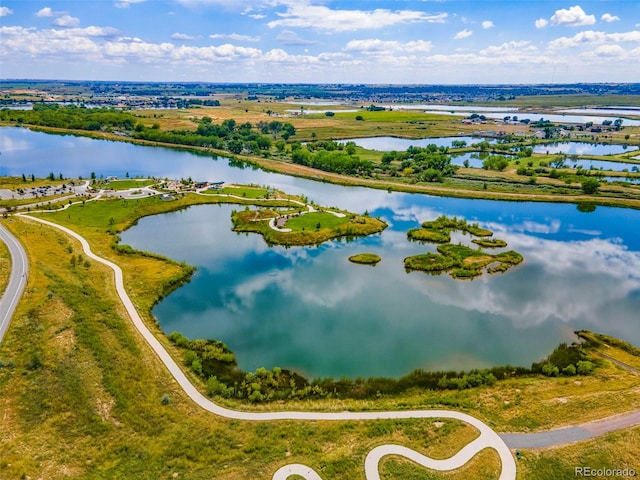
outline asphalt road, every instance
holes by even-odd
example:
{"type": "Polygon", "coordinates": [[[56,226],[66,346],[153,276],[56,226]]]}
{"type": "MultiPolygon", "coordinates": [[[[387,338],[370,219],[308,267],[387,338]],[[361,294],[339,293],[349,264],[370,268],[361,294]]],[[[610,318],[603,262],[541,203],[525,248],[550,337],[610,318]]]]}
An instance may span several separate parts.
{"type": "Polygon", "coordinates": [[[11,221],[10,219],[0,220],[0,241],[4,242],[7,246],[11,257],[11,272],[9,282],[5,291],[0,299],[0,342],[2,342],[16,307],[24,289],[27,281],[28,263],[25,250],[19,242],[6,228],[2,222],[11,221]]]}

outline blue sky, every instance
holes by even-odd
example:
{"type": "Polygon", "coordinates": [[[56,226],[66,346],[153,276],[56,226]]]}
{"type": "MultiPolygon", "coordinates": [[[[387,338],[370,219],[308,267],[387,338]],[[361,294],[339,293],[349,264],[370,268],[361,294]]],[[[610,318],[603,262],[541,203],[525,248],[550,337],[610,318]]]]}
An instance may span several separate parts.
{"type": "Polygon", "coordinates": [[[616,82],[640,82],[640,1],[636,0],[510,0],[365,0],[78,0],[72,1],[0,0],[0,78],[28,78],[155,81],[362,83],[425,83],[430,84],[616,82]]]}

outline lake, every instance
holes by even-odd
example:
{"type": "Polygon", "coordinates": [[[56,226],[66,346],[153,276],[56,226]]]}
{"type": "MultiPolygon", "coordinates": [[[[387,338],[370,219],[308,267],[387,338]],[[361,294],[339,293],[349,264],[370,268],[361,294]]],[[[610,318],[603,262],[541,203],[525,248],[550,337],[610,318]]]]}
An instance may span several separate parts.
{"type": "Polygon", "coordinates": [[[340,142],[353,142],[358,146],[368,150],[387,151],[406,151],[410,146],[419,147],[426,147],[431,144],[441,147],[447,147],[451,148],[453,141],[465,141],[467,146],[485,141],[489,143],[495,143],[496,139],[488,139],[480,137],[460,136],[436,137],[416,139],[410,139],[398,137],[384,136],[379,137],[367,137],[342,140],[337,140],[340,142]]]}
{"type": "MultiPolygon", "coordinates": [[[[443,106],[436,107],[427,105],[418,105],[414,107],[402,106],[403,109],[418,109],[423,110],[423,113],[430,114],[463,116],[467,117],[474,113],[482,115],[489,119],[496,120],[502,120],[506,116],[517,116],[519,120],[529,119],[532,123],[542,119],[555,123],[585,123],[592,122],[596,125],[600,125],[605,121],[614,122],[619,116],[582,115],[535,112],[522,111],[512,108],[470,107],[464,107],[452,106],[448,109],[443,106]]],[[[624,118],[622,126],[640,126],[640,120],[624,118]]],[[[626,114],[629,115],[634,112],[626,114]]]]}
{"type": "Polygon", "coordinates": [[[549,353],[559,342],[572,340],[572,330],[586,328],[640,344],[640,238],[637,234],[640,211],[599,207],[592,213],[581,213],[574,205],[503,202],[433,197],[333,185],[254,170],[230,167],[228,162],[167,149],[29,132],[22,129],[0,128],[2,174],[65,172],[117,174],[128,170],[146,176],[185,177],[271,185],[290,193],[304,194],[318,203],[382,217],[390,226],[381,234],[348,242],[327,242],[319,247],[269,248],[258,235],[231,233],[230,206],[200,206],[177,212],[145,218],[122,235],[123,241],[137,248],[158,252],[199,267],[191,282],[166,297],[153,311],[166,333],[177,330],[192,338],[205,337],[223,340],[236,354],[242,369],[289,367],[310,376],[401,376],[416,368],[439,369],[464,369],[501,364],[527,365],[549,353]],[[434,248],[406,240],[406,230],[442,214],[467,218],[489,228],[524,255],[525,262],[508,273],[465,281],[403,270],[402,258],[434,248]],[[380,254],[382,262],[374,268],[352,264],[346,258],[361,251],[380,254]]]}
{"type": "Polygon", "coordinates": [[[612,155],[630,152],[637,150],[637,147],[633,146],[610,144],[600,144],[581,142],[562,142],[556,143],[541,144],[534,146],[534,153],[549,154],[557,154],[561,153],[565,154],[588,155],[612,155]]]}

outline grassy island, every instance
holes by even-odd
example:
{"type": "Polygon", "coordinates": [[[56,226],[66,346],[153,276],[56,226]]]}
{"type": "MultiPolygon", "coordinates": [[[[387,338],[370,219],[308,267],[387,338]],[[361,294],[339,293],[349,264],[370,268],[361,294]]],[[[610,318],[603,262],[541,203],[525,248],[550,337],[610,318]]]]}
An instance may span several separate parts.
{"type": "Polygon", "coordinates": [[[374,266],[381,261],[381,257],[379,255],[371,253],[363,253],[355,255],[349,257],[348,260],[354,263],[374,266]]]}
{"type": "Polygon", "coordinates": [[[507,242],[501,239],[493,239],[481,238],[479,239],[472,239],[472,243],[484,248],[503,248],[507,246],[507,242]]]}
{"type": "Polygon", "coordinates": [[[371,217],[349,213],[330,211],[305,210],[297,208],[292,210],[282,211],[271,209],[263,209],[236,211],[232,213],[233,230],[237,232],[252,232],[261,234],[269,245],[301,246],[306,245],[316,245],[332,239],[347,237],[365,236],[383,231],[388,226],[385,222],[371,217]]]}
{"type": "Polygon", "coordinates": [[[490,274],[505,271],[523,261],[523,256],[514,251],[510,251],[492,254],[483,251],[482,248],[502,248],[507,246],[505,240],[490,238],[494,233],[489,230],[481,228],[476,224],[468,224],[466,220],[442,216],[433,221],[424,222],[421,228],[412,229],[407,232],[408,239],[439,244],[437,248],[438,253],[427,253],[404,258],[406,270],[419,270],[436,274],[448,272],[455,278],[473,278],[480,275],[485,271],[490,274]],[[451,245],[451,231],[459,230],[479,238],[470,240],[481,248],[475,249],[465,245],[451,245]]]}

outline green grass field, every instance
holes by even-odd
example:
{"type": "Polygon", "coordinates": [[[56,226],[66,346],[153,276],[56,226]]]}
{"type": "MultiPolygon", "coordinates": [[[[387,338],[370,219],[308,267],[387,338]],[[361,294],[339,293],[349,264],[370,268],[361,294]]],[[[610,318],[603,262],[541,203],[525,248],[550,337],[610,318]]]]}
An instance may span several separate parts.
{"type": "Polygon", "coordinates": [[[342,217],[338,217],[330,213],[324,212],[311,212],[289,219],[285,224],[285,228],[290,228],[295,232],[299,232],[305,230],[318,230],[321,228],[325,228],[334,229],[350,222],[350,218],[348,216],[342,217]]]}
{"type": "Polygon", "coordinates": [[[147,186],[152,185],[156,183],[153,179],[120,179],[118,180],[113,180],[106,183],[105,187],[115,190],[124,190],[134,188],[141,188],[147,186]]]}
{"type": "Polygon", "coordinates": [[[228,186],[218,190],[207,190],[201,193],[210,194],[218,194],[233,195],[245,198],[250,198],[254,199],[261,198],[267,198],[268,190],[265,188],[258,187],[240,186],[228,186]]]}

